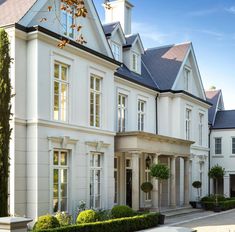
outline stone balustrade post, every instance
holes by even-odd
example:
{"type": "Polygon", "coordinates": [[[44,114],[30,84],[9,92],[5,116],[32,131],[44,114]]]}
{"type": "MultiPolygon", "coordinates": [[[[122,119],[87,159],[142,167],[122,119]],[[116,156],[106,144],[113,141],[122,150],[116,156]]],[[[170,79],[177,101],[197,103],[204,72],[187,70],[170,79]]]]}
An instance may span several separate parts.
{"type": "Polygon", "coordinates": [[[27,232],[28,230],[27,224],[33,221],[33,220],[28,218],[14,217],[4,217],[0,218],[0,232],[27,232]]]}

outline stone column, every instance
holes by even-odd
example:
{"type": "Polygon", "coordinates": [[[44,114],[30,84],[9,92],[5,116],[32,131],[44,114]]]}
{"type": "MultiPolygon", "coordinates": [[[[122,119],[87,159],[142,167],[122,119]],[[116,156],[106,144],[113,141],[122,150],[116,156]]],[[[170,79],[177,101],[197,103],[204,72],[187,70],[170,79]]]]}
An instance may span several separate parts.
{"type": "Polygon", "coordinates": [[[175,208],[176,206],[176,157],[172,156],[174,157],[171,157],[171,178],[170,199],[170,207],[175,208]]]}
{"type": "Polygon", "coordinates": [[[189,169],[189,158],[184,158],[184,205],[188,205],[189,203],[189,172],[190,174],[189,169]]]}
{"type": "MultiPolygon", "coordinates": [[[[158,186],[158,180],[155,178],[153,178],[152,181],[153,186],[152,195],[152,201],[153,207],[154,209],[158,209],[159,205],[158,204],[159,195],[158,186]]],[[[153,159],[153,164],[158,164],[158,154],[156,154],[153,159]]]]}
{"type": "Polygon", "coordinates": [[[223,193],[225,196],[226,197],[230,197],[230,177],[231,176],[228,175],[224,176],[223,180],[224,184],[223,182],[224,188],[223,193]]]}
{"type": "Polygon", "coordinates": [[[139,154],[137,153],[133,153],[132,156],[132,208],[135,210],[139,210],[139,199],[140,193],[139,176],[139,154]]]}
{"type": "Polygon", "coordinates": [[[27,224],[33,221],[32,219],[17,217],[4,217],[0,218],[0,231],[5,232],[9,231],[14,232],[26,232],[28,231],[27,224]]]}

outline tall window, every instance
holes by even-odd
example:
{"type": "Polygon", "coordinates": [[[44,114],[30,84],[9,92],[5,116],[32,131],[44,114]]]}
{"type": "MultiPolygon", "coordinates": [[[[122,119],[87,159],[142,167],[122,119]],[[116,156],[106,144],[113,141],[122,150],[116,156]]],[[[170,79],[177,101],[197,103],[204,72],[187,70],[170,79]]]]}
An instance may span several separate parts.
{"type": "MultiPolygon", "coordinates": [[[[147,182],[151,182],[150,168],[152,164],[152,160],[150,156],[146,156],[148,157],[145,159],[145,181],[147,182]]],[[[151,194],[151,192],[149,192],[145,194],[145,197],[146,195],[145,200],[148,201],[152,199],[151,194]]]]}
{"type": "Polygon", "coordinates": [[[199,114],[199,145],[202,145],[203,141],[203,125],[204,115],[200,113],[199,114]]]}
{"type": "Polygon", "coordinates": [[[101,173],[102,169],[101,160],[101,154],[97,153],[93,153],[90,157],[90,208],[98,209],[101,208],[101,173]]]}
{"type": "Polygon", "coordinates": [[[138,64],[138,54],[134,53],[132,53],[132,69],[133,71],[138,72],[138,67],[139,69],[138,64]]]}
{"type": "Polygon", "coordinates": [[[191,111],[190,109],[186,109],[186,119],[185,126],[186,140],[190,140],[191,128],[191,111]]]}
{"type": "Polygon", "coordinates": [[[121,59],[121,47],[117,44],[113,42],[112,45],[112,50],[114,57],[117,61],[120,61],[121,59]]]}
{"type": "Polygon", "coordinates": [[[99,127],[100,127],[101,107],[101,81],[100,77],[93,75],[91,75],[90,80],[90,126],[99,127]]]}
{"type": "Polygon", "coordinates": [[[68,152],[66,151],[55,150],[53,154],[53,212],[62,211],[68,211],[68,152]]]}
{"type": "Polygon", "coordinates": [[[74,30],[72,26],[73,24],[74,26],[74,20],[73,13],[65,11],[66,10],[62,10],[61,13],[61,21],[63,33],[64,35],[70,37],[70,38],[74,38],[74,30]]]}
{"type": "Polygon", "coordinates": [[[144,131],[145,118],[145,114],[146,102],[142,100],[138,100],[138,130],[140,131],[144,131]]]}
{"type": "Polygon", "coordinates": [[[114,160],[114,182],[115,186],[114,197],[114,203],[117,204],[118,202],[118,179],[119,181],[118,174],[118,157],[115,157],[114,160]]]}
{"type": "Polygon", "coordinates": [[[126,128],[127,111],[127,96],[120,94],[118,96],[118,132],[124,132],[126,128]]]}
{"type": "Polygon", "coordinates": [[[55,63],[54,66],[54,120],[67,121],[68,101],[68,66],[60,63],[55,63]]]}
{"type": "Polygon", "coordinates": [[[220,138],[215,138],[215,154],[222,154],[222,139],[220,138]]]}
{"type": "Polygon", "coordinates": [[[235,154],[235,138],[232,138],[232,154],[235,154]]]}
{"type": "Polygon", "coordinates": [[[185,89],[187,91],[189,91],[190,83],[190,70],[188,68],[184,68],[184,75],[185,89]]]}
{"type": "MultiPolygon", "coordinates": [[[[199,165],[200,165],[199,168],[199,173],[200,181],[202,184],[203,187],[203,178],[204,174],[203,176],[204,163],[202,162],[200,162],[199,165]]],[[[202,196],[202,186],[200,189],[200,196],[202,196]]]]}

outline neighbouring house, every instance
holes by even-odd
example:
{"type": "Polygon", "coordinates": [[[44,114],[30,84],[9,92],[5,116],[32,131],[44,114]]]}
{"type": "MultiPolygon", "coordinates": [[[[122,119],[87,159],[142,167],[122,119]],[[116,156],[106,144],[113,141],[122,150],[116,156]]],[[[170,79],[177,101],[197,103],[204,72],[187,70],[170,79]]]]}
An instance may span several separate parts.
{"type": "Polygon", "coordinates": [[[126,0],[111,1],[109,9],[105,8],[106,22],[102,25],[92,0],[84,0],[89,16],[78,20],[83,26],[83,35],[88,41],[84,46],[76,42],[76,30],[71,29],[70,24],[74,19],[69,12],[61,11],[59,1],[55,1],[55,14],[47,10],[52,2],[47,0],[6,0],[0,6],[0,26],[7,30],[11,43],[11,55],[14,60],[11,70],[12,87],[16,95],[13,99],[13,118],[12,123],[13,131],[11,145],[10,190],[10,213],[35,218],[43,214],[65,211],[74,216],[80,200],[84,200],[89,208],[110,208],[115,204],[126,204],[137,210],[146,205],[157,210],[159,203],[158,181],[150,179],[150,165],[158,162],[167,164],[171,170],[171,177],[163,186],[163,207],[174,207],[188,205],[189,200],[195,200],[197,193],[191,186],[192,181],[198,180],[202,182],[201,195],[208,194],[208,110],[211,105],[206,98],[192,43],[185,43],[153,48],[145,50],[139,34],[131,34],[131,13],[133,5],[126,0]],[[143,194],[139,188],[143,181],[153,181],[154,190],[148,194],[143,194]],[[57,46],[62,36],[69,38],[71,42],[62,49],[57,46]],[[55,18],[59,16],[63,27],[55,18]],[[17,4],[17,12],[12,10],[17,4]]]}
{"type": "MultiPolygon", "coordinates": [[[[227,197],[235,197],[235,170],[233,162],[235,158],[235,110],[225,110],[224,105],[222,91],[220,90],[213,89],[206,92],[207,98],[213,105],[209,112],[210,139],[210,168],[217,164],[221,166],[225,169],[225,175],[223,179],[219,180],[218,188],[218,192],[223,195],[227,197]]],[[[214,192],[215,188],[215,183],[211,182],[211,192],[214,192]]]]}

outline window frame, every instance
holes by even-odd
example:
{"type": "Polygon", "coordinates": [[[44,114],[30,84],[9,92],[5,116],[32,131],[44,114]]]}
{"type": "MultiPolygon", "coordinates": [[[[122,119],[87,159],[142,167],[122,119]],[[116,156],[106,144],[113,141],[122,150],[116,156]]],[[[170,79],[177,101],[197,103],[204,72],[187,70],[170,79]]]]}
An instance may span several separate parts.
{"type": "Polygon", "coordinates": [[[69,155],[69,151],[64,149],[53,149],[52,156],[52,167],[51,165],[52,171],[52,175],[51,179],[52,187],[52,193],[51,197],[52,197],[51,205],[52,213],[54,214],[60,211],[69,212],[69,155]],[[66,202],[67,208],[66,210],[62,210],[61,205],[61,198],[62,200],[61,193],[61,170],[67,170],[67,183],[66,181],[67,187],[67,195],[65,199],[67,199],[67,204],[66,202]],[[54,170],[58,170],[58,210],[56,211],[54,211],[54,199],[56,199],[54,196],[54,170]],[[67,154],[67,165],[61,165],[61,153],[63,153],[63,152],[67,154]],[[54,164],[54,158],[55,152],[58,152],[58,165],[54,164]]]}
{"type": "Polygon", "coordinates": [[[192,130],[191,126],[191,122],[192,118],[191,119],[192,110],[188,108],[186,108],[185,113],[185,138],[186,140],[190,140],[191,138],[191,128],[192,130]]]}
{"type": "Polygon", "coordinates": [[[140,131],[144,131],[146,127],[146,105],[147,105],[146,101],[142,99],[138,99],[137,104],[137,130],[140,131]],[[139,108],[139,104],[140,104],[143,103],[143,109],[142,111],[140,106],[139,108]]]}
{"type": "Polygon", "coordinates": [[[139,71],[139,54],[135,53],[137,52],[132,52],[131,59],[131,63],[132,71],[136,72],[137,74],[139,71]],[[135,61],[134,59],[135,56],[135,61]]]}
{"type": "Polygon", "coordinates": [[[186,91],[190,91],[191,88],[190,87],[191,81],[190,83],[191,77],[191,70],[190,68],[185,66],[184,69],[184,90],[186,91]]]}
{"type": "Polygon", "coordinates": [[[102,107],[102,77],[99,76],[93,73],[90,73],[89,90],[89,125],[92,127],[97,128],[101,128],[102,126],[102,113],[101,115],[102,107]],[[94,99],[93,108],[93,124],[91,118],[92,117],[91,110],[92,109],[91,104],[91,95],[93,95],[93,101],[94,99]],[[97,114],[97,110],[95,106],[96,106],[96,97],[99,96],[99,114],[97,114]],[[99,90],[96,89],[96,80],[100,81],[99,82],[99,90]],[[93,78],[93,89],[91,88],[92,76],[93,78]],[[96,121],[96,118],[98,115],[99,121],[97,125],[96,121]]]}
{"type": "Polygon", "coordinates": [[[70,69],[70,65],[54,60],[53,65],[53,96],[52,100],[53,104],[52,109],[53,115],[52,117],[54,121],[64,122],[66,123],[68,122],[69,108],[69,79],[70,69]],[[55,118],[55,83],[57,83],[59,84],[58,95],[58,104],[59,102],[58,109],[58,118],[55,118]],[[61,107],[62,97],[61,88],[62,90],[62,85],[66,85],[67,92],[66,99],[66,107],[64,108],[61,107]],[[63,80],[62,77],[62,67],[66,67],[67,71],[67,80],[63,80]],[[58,65],[59,67],[59,75],[57,79],[55,76],[55,66],[58,65]],[[64,114],[65,120],[63,119],[62,114],[62,109],[64,109],[64,114]]]}
{"type": "Polygon", "coordinates": [[[235,154],[235,137],[232,137],[232,154],[235,154]]]}
{"type": "Polygon", "coordinates": [[[115,59],[115,60],[119,61],[123,60],[121,59],[122,57],[121,45],[113,41],[111,43],[111,47],[113,55],[115,59]]]}
{"type": "Polygon", "coordinates": [[[222,137],[215,137],[214,140],[215,146],[214,147],[215,151],[215,155],[222,155],[222,137]],[[220,143],[215,142],[217,141],[220,140],[220,143]],[[220,146],[219,150],[218,147],[216,146],[220,145],[220,146]]]}
{"type": "Polygon", "coordinates": [[[103,153],[95,152],[91,152],[89,158],[89,204],[90,208],[95,209],[101,209],[102,207],[102,199],[103,193],[102,189],[103,185],[103,153]],[[99,186],[100,190],[100,194],[95,194],[95,183],[96,185],[95,178],[95,171],[99,171],[100,175],[100,182],[97,184],[101,185],[99,186]],[[92,166],[91,164],[91,160],[93,156],[99,156],[100,158],[100,166],[92,166]],[[91,173],[93,170],[93,175],[94,191],[93,196],[91,190],[92,192],[91,173]],[[99,207],[95,207],[96,205],[95,201],[97,196],[99,196],[99,207]],[[93,197],[93,206],[92,203],[92,195],[93,197]]]}
{"type": "Polygon", "coordinates": [[[203,137],[204,123],[203,124],[204,120],[204,114],[200,113],[199,114],[199,145],[202,146],[203,146],[203,137]]]}
{"type": "Polygon", "coordinates": [[[75,24],[75,19],[73,15],[74,15],[74,10],[75,9],[71,8],[72,14],[71,13],[66,11],[67,10],[61,10],[60,19],[61,17],[61,23],[62,31],[63,35],[69,38],[74,39],[75,37],[75,32],[74,28],[71,28],[71,25],[74,24],[75,24]],[[66,17],[66,21],[64,24],[63,20],[63,17],[66,17]],[[72,23],[70,23],[70,19],[72,19],[72,23]],[[72,33],[72,35],[69,34],[72,33]]]}
{"type": "Polygon", "coordinates": [[[124,132],[126,131],[128,115],[128,96],[122,93],[119,93],[118,91],[117,102],[117,106],[118,104],[117,111],[117,131],[120,132],[124,132]],[[119,96],[121,99],[121,104],[119,104],[119,96]],[[123,100],[125,97],[125,105],[123,105],[123,100]],[[120,112],[120,116],[121,116],[119,120],[119,114],[120,112]],[[123,116],[125,117],[122,117],[123,116]]]}

